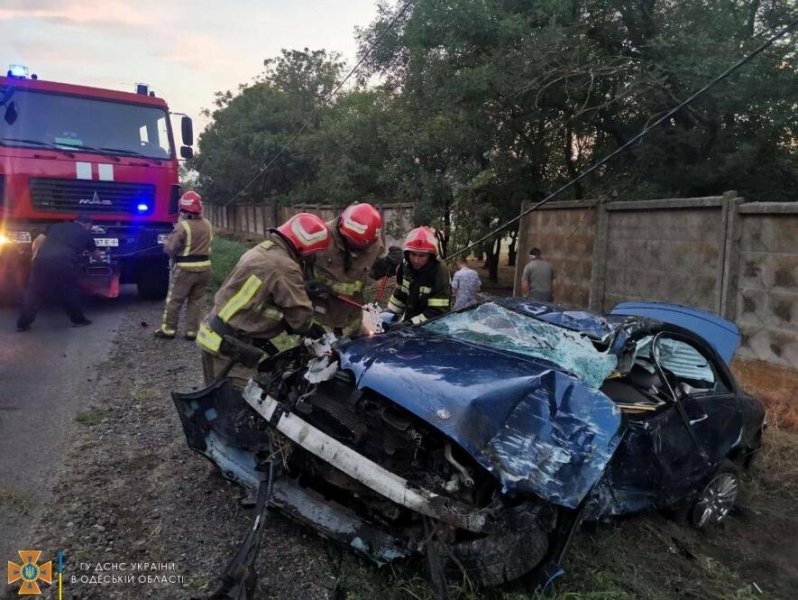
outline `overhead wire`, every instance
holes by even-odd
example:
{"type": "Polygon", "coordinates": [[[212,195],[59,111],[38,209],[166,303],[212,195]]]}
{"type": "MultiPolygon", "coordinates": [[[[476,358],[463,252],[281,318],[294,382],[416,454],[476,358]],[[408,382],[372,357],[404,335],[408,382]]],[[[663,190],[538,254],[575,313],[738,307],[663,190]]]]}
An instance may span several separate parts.
{"type": "Polygon", "coordinates": [[[798,18],[790,22],[779,32],[771,37],[755,49],[728,68],[686,99],[650,124],[645,126],[641,131],[611,153],[592,165],[586,170],[517,216],[504,223],[464,248],[449,255],[445,260],[450,260],[467,252],[482,243],[498,235],[530,213],[538,209],[557,196],[605,164],[632,145],[640,140],[651,131],[670,118],[703,94],[768,48],[798,25],[798,18]]]}
{"type": "Polygon", "coordinates": [[[338,92],[379,44],[400,18],[412,4],[414,0],[408,0],[394,16],[387,26],[375,40],[341,82],[336,87],[316,108],[310,116],[301,127],[289,140],[273,158],[238,192],[223,205],[225,208],[239,197],[257,181],[270,168],[307,128],[320,112],[338,92]]]}

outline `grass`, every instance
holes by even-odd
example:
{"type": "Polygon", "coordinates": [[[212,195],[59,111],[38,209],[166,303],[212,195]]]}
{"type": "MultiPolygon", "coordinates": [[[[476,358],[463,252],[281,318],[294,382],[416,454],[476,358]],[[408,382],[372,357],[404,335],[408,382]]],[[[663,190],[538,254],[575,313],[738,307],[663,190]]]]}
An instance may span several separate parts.
{"type": "Polygon", "coordinates": [[[215,235],[213,240],[212,249],[213,275],[209,288],[210,293],[214,293],[219,288],[226,277],[232,270],[240,258],[248,249],[248,247],[238,242],[227,239],[219,235],[215,235]]]}
{"type": "Polygon", "coordinates": [[[104,410],[97,408],[92,408],[77,415],[74,420],[77,423],[86,426],[95,426],[102,422],[105,417],[106,413],[104,410]]]}
{"type": "Polygon", "coordinates": [[[136,385],[131,395],[131,399],[135,402],[139,403],[151,401],[157,397],[156,391],[151,388],[136,385]]]}

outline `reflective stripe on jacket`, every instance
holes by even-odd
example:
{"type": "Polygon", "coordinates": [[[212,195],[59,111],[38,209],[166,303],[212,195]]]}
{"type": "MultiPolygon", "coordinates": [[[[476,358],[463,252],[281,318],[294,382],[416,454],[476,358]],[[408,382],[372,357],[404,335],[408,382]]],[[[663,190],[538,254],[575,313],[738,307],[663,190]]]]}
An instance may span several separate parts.
{"type": "MultiPolygon", "coordinates": [[[[353,251],[348,249],[338,229],[338,219],[326,223],[332,240],[327,250],[315,254],[312,259],[311,267],[312,279],[328,285],[336,294],[347,297],[361,304],[364,303],[364,291],[366,287],[370,270],[383,252],[382,243],[377,243],[362,251],[353,251]]],[[[362,310],[334,298],[324,299],[313,298],[313,302],[316,321],[329,328],[358,329],[362,318],[362,310]]]]}
{"type": "Polygon", "coordinates": [[[214,307],[201,326],[196,342],[204,349],[214,354],[219,354],[222,336],[209,325],[214,314],[241,338],[270,339],[288,329],[295,333],[305,333],[313,323],[312,305],[305,291],[302,271],[295,254],[277,234],[271,234],[267,240],[246,252],[225,280],[214,298],[214,307]]]}
{"type": "Polygon", "coordinates": [[[198,219],[182,219],[176,223],[175,228],[164,243],[164,251],[175,259],[175,267],[189,271],[203,271],[211,269],[211,262],[210,258],[213,235],[213,227],[207,219],[202,218],[198,219]]]}
{"type": "Polygon", "coordinates": [[[410,321],[415,324],[421,323],[429,319],[443,314],[449,310],[450,302],[450,281],[448,267],[441,261],[435,259],[429,261],[421,270],[415,270],[406,260],[400,265],[397,273],[395,290],[389,301],[387,309],[399,316],[401,320],[410,321]]]}

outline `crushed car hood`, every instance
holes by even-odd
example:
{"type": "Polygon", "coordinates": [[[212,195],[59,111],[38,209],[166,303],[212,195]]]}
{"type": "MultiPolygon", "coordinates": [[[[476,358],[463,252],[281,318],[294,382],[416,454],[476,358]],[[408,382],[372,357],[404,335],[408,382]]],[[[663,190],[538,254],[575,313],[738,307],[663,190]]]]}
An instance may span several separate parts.
{"type": "Polygon", "coordinates": [[[398,332],[358,339],[339,347],[341,368],[353,372],[358,389],[367,388],[381,394],[439,430],[457,443],[481,465],[495,475],[507,494],[534,494],[550,502],[572,508],[576,507],[599,479],[619,442],[622,420],[620,412],[611,400],[545,360],[482,347],[415,328],[398,332]]]}

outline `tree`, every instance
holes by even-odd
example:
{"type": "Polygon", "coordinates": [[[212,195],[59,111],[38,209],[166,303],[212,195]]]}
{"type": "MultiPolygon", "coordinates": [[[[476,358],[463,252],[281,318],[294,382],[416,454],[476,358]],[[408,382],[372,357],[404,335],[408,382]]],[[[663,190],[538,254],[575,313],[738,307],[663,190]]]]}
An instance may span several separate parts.
{"type": "MultiPolygon", "coordinates": [[[[237,94],[217,92],[214,112],[206,111],[214,120],[199,138],[199,152],[188,166],[198,172],[198,186],[210,202],[225,203],[238,199],[259,202],[281,202],[297,186],[313,180],[317,171],[316,156],[294,143],[284,150],[296,133],[331,93],[340,80],[343,64],[335,53],[328,55],[324,50],[282,51],[280,58],[264,60],[265,71],[251,84],[240,86],[237,94]]],[[[306,128],[311,132],[317,129],[323,116],[322,112],[306,128]]]]}

